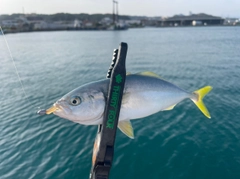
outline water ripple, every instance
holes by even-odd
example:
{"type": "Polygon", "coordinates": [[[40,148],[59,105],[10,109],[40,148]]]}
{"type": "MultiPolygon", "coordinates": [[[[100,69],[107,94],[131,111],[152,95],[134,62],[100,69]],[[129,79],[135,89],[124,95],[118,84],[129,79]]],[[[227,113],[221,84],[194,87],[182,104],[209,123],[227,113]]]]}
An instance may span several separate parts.
{"type": "Polygon", "coordinates": [[[205,27],[207,28],[160,28],[132,29],[127,31],[115,32],[52,32],[12,34],[7,35],[8,40],[27,95],[24,95],[6,49],[0,36],[0,84],[0,179],[19,178],[88,178],[91,166],[92,148],[97,130],[97,126],[83,126],[58,117],[53,115],[37,116],[36,112],[40,107],[45,109],[49,107],[58,99],[71,90],[85,83],[104,78],[112,56],[112,48],[117,47],[116,41],[128,41],[129,49],[127,60],[127,70],[133,73],[143,71],[152,71],[159,74],[166,79],[189,91],[193,91],[206,85],[213,85],[213,90],[203,99],[213,118],[207,119],[190,100],[186,100],[177,105],[173,110],[161,112],[142,119],[132,121],[135,134],[134,140],[128,138],[118,130],[116,140],[114,162],[111,172],[111,178],[117,179],[128,178],[150,178],[154,179],[163,178],[240,178],[240,159],[239,130],[240,124],[239,117],[239,67],[239,28],[205,27]],[[104,48],[98,46],[101,41],[105,41],[104,48]]]}

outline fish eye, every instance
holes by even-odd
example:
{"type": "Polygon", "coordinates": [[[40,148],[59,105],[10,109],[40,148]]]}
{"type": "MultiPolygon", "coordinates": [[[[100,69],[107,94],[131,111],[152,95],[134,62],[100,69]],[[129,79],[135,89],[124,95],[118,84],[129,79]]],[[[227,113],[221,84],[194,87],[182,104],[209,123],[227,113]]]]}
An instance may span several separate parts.
{"type": "Polygon", "coordinates": [[[75,106],[80,104],[81,102],[81,98],[77,96],[75,96],[71,98],[70,101],[71,105],[75,106]]]}

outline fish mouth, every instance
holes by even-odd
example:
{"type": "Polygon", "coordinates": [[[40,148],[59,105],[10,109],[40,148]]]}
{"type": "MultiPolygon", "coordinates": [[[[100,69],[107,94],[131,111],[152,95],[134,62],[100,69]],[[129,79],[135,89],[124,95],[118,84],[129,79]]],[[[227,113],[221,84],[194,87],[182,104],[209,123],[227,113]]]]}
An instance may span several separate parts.
{"type": "Polygon", "coordinates": [[[53,106],[46,110],[46,114],[48,115],[54,112],[59,109],[55,104],[53,106]]]}
{"type": "Polygon", "coordinates": [[[57,102],[53,104],[53,106],[46,110],[46,113],[47,115],[52,113],[56,114],[58,113],[62,113],[62,112],[67,114],[71,112],[71,111],[68,107],[68,106],[63,103],[66,101],[60,100],[58,101],[57,102]]]}

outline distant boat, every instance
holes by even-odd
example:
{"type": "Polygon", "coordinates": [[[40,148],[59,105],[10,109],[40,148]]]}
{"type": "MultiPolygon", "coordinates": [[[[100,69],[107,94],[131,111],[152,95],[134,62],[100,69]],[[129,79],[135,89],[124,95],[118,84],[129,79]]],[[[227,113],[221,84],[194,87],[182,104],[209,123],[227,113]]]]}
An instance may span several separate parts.
{"type": "Polygon", "coordinates": [[[117,23],[114,25],[112,25],[107,28],[107,30],[127,30],[128,28],[129,27],[125,24],[121,23],[117,23]]]}
{"type": "Polygon", "coordinates": [[[127,30],[129,28],[126,26],[119,26],[121,27],[117,26],[118,27],[115,26],[114,30],[127,30]]]}

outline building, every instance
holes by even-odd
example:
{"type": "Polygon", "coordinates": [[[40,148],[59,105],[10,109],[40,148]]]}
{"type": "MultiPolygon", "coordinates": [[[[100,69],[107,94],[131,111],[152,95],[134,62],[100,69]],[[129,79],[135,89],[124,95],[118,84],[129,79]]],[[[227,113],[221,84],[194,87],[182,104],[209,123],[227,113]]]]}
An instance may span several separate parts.
{"type": "Polygon", "coordinates": [[[142,27],[143,25],[141,20],[136,20],[138,19],[134,20],[136,19],[133,19],[129,20],[125,20],[126,25],[128,25],[130,27],[142,27]]]}
{"type": "Polygon", "coordinates": [[[224,25],[231,26],[240,25],[240,19],[236,18],[226,18],[224,22],[224,25]]]}

